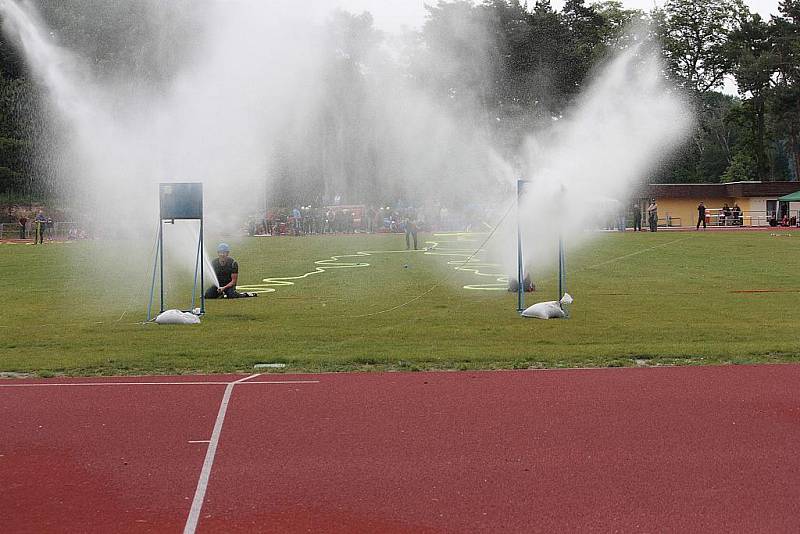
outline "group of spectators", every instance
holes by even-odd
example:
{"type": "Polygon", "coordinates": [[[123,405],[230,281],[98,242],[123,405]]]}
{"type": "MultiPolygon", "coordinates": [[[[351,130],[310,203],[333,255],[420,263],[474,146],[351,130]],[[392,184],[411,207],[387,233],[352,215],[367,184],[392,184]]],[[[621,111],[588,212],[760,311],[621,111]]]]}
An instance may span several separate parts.
{"type": "Polygon", "coordinates": [[[38,210],[38,212],[32,220],[29,220],[25,212],[20,212],[17,217],[17,221],[19,228],[19,240],[27,240],[29,231],[33,233],[34,244],[43,244],[45,236],[51,234],[53,229],[54,224],[52,218],[45,216],[42,210],[38,210]]]}
{"type": "Polygon", "coordinates": [[[296,236],[343,233],[348,234],[359,232],[373,233],[384,232],[405,232],[407,228],[413,226],[418,229],[426,224],[416,208],[397,208],[354,205],[350,206],[318,207],[305,206],[301,207],[269,209],[262,218],[250,217],[248,224],[248,235],[289,235],[296,236]]]}
{"type": "Polygon", "coordinates": [[[354,233],[361,222],[361,213],[355,209],[345,208],[315,208],[308,206],[304,207],[269,209],[262,218],[251,217],[249,221],[248,234],[253,235],[292,235],[296,236],[329,233],[354,233]]]}
{"type": "MultiPolygon", "coordinates": [[[[723,207],[719,212],[718,217],[718,224],[721,226],[742,226],[743,224],[742,211],[736,202],[732,208],[726,202],[723,207]]],[[[696,229],[698,229],[702,223],[703,229],[707,227],[708,218],[706,214],[707,209],[703,202],[701,201],[697,208],[698,214],[696,229]]]]}
{"type": "MultiPolygon", "coordinates": [[[[718,224],[722,226],[742,226],[743,220],[741,208],[735,202],[732,208],[726,202],[721,210],[719,210],[718,219],[718,224]]],[[[658,205],[656,199],[652,198],[645,212],[650,232],[656,232],[658,228],[658,205]]],[[[642,231],[643,214],[640,205],[634,202],[632,210],[634,231],[642,231]]],[[[697,208],[698,214],[696,229],[699,229],[701,225],[706,229],[708,223],[707,210],[705,203],[701,201],[697,208]]],[[[670,217],[667,213],[667,224],[669,227],[670,217]]]]}
{"type": "MultiPolygon", "coordinates": [[[[646,213],[648,225],[651,232],[656,232],[658,227],[658,206],[655,198],[652,198],[647,208],[646,213]]],[[[631,212],[633,221],[634,231],[642,231],[643,214],[641,207],[638,203],[633,203],[631,212]]],[[[621,230],[624,230],[624,221],[621,224],[621,230]]]]}
{"type": "Polygon", "coordinates": [[[4,208],[0,214],[0,238],[28,241],[32,240],[34,244],[42,244],[46,241],[61,240],[70,240],[87,239],[89,235],[82,225],[76,222],[64,222],[63,214],[58,212],[56,216],[61,217],[60,222],[45,213],[43,209],[27,209],[12,205],[4,208]]]}

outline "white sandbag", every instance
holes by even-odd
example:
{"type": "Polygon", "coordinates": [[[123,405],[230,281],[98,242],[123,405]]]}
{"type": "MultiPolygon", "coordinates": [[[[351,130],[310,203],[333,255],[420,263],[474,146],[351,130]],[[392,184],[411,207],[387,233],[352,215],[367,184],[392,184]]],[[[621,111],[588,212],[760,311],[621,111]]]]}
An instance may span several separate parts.
{"type": "Polygon", "coordinates": [[[522,312],[522,317],[533,318],[547,319],[554,318],[564,318],[566,315],[561,305],[568,305],[574,302],[574,299],[566,292],[559,303],[559,301],[550,301],[538,303],[531,306],[522,312]]]}
{"type": "Polygon", "coordinates": [[[538,303],[531,306],[522,312],[522,317],[543,319],[558,318],[564,318],[564,313],[557,301],[547,301],[538,303]]]}
{"type": "Polygon", "coordinates": [[[157,316],[155,320],[156,324],[200,324],[200,318],[192,313],[184,312],[174,309],[167,310],[157,316]]]}

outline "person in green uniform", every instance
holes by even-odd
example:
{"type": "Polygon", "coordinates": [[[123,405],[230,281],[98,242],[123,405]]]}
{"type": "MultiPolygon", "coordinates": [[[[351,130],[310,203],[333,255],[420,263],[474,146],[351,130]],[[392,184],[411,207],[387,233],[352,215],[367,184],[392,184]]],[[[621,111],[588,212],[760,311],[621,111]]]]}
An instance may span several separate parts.
{"type": "Polygon", "coordinates": [[[649,226],[651,232],[656,232],[658,224],[658,210],[657,203],[655,198],[653,198],[647,210],[649,226]]]}
{"type": "Polygon", "coordinates": [[[634,203],[632,208],[633,216],[634,227],[634,231],[642,231],[642,211],[640,206],[638,203],[634,203]]]}
{"type": "Polygon", "coordinates": [[[34,244],[43,244],[43,239],[47,218],[44,216],[42,211],[40,210],[34,219],[34,225],[35,231],[34,240],[34,244]]]}

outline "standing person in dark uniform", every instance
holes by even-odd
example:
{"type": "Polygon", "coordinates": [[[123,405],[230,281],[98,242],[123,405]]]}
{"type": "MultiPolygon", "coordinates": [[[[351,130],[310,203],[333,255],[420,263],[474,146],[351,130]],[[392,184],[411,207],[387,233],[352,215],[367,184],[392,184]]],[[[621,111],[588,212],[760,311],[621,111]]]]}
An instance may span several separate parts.
{"type": "Polygon", "coordinates": [[[258,293],[240,293],[236,291],[239,270],[238,263],[230,255],[230,247],[225,243],[220,243],[217,249],[218,257],[212,261],[212,266],[220,286],[212,286],[205,292],[205,299],[228,298],[236,298],[255,297],[258,293]]]}
{"type": "Polygon", "coordinates": [[[291,223],[292,231],[294,236],[298,236],[301,234],[302,226],[302,216],[301,212],[298,207],[294,207],[291,213],[291,223]]]}
{"type": "Polygon", "coordinates": [[[696,228],[698,231],[701,223],[702,223],[704,229],[708,228],[707,227],[706,220],[706,208],[703,202],[701,201],[697,208],[698,212],[698,219],[696,228]]]}
{"type": "Polygon", "coordinates": [[[337,224],[338,224],[337,219],[337,214],[335,208],[328,209],[326,221],[327,233],[335,233],[338,231],[337,224]]]}
{"type": "Polygon", "coordinates": [[[377,212],[374,206],[370,206],[367,211],[366,216],[365,214],[366,220],[366,233],[375,233],[375,226],[376,214],[377,212]]]}
{"type": "Polygon", "coordinates": [[[633,215],[634,231],[642,231],[642,213],[640,205],[638,203],[634,203],[632,209],[633,215]]]}
{"type": "Polygon", "coordinates": [[[731,225],[732,223],[732,213],[731,209],[726,202],[723,207],[724,225],[731,225]]]}
{"type": "Polygon", "coordinates": [[[43,244],[43,239],[47,220],[40,209],[34,220],[35,230],[34,244],[43,244]]]}
{"type": "Polygon", "coordinates": [[[414,251],[418,249],[418,242],[417,238],[418,230],[418,226],[415,214],[411,211],[405,219],[405,229],[406,249],[409,250],[411,238],[413,238],[414,251]]]}
{"type": "Polygon", "coordinates": [[[651,232],[657,232],[658,217],[658,213],[657,204],[655,198],[653,198],[647,210],[649,226],[651,232]]]}
{"type": "Polygon", "coordinates": [[[738,205],[738,203],[734,203],[734,205],[732,209],[733,223],[736,226],[741,226],[743,223],[741,209],[738,205]]]}
{"type": "Polygon", "coordinates": [[[20,226],[19,234],[21,241],[27,238],[26,226],[28,221],[27,217],[23,214],[21,214],[18,219],[19,226],[20,226]]]}

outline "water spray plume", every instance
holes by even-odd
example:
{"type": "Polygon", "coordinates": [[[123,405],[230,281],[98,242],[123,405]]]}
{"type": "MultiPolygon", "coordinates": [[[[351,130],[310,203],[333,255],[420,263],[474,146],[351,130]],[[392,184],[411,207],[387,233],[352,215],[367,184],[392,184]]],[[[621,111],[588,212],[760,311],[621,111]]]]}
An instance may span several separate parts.
{"type": "MultiPolygon", "coordinates": [[[[508,205],[513,181],[521,174],[531,181],[520,212],[528,268],[554,265],[559,233],[572,245],[588,238],[585,229],[600,222],[603,200],[626,202],[632,191],[687,134],[692,122],[682,97],[667,87],[657,51],[637,43],[610,60],[570,112],[558,117],[547,131],[533,132],[512,165],[493,150],[485,127],[458,122],[457,109],[438,101],[386,60],[387,48],[365,43],[363,55],[354,65],[364,77],[355,120],[339,113],[342,101],[325,86],[334,62],[353,59],[334,47],[320,24],[337,2],[217,2],[198,0],[189,11],[203,24],[184,45],[187,51],[158,82],[120,73],[111,78],[99,76],[89,60],[59,44],[28,2],[0,0],[4,31],[18,43],[35,78],[44,91],[52,122],[61,133],[61,143],[54,148],[58,179],[70,185],[71,198],[100,221],[113,221],[113,235],[151,236],[157,219],[157,183],[172,181],[204,182],[207,227],[218,233],[237,231],[246,215],[270,203],[271,177],[323,174],[328,196],[342,189],[369,194],[368,184],[423,202],[436,198],[508,205]]],[[[515,272],[515,230],[511,222],[502,228],[491,248],[508,273],[515,272]]],[[[187,270],[193,269],[195,236],[186,236],[187,270]]],[[[155,1],[152,10],[167,9],[155,1]]]]}
{"type": "MultiPolygon", "coordinates": [[[[685,99],[666,83],[658,51],[646,44],[636,44],[611,59],[579,99],[575,107],[546,132],[530,136],[522,155],[526,178],[531,181],[522,200],[520,217],[527,268],[552,270],[557,254],[559,233],[573,247],[595,235],[585,230],[601,227],[609,216],[620,211],[627,213],[635,189],[648,179],[664,160],[690,133],[693,120],[685,99]]],[[[501,245],[494,247],[509,273],[515,272],[515,228],[508,224],[501,245]]]]}

